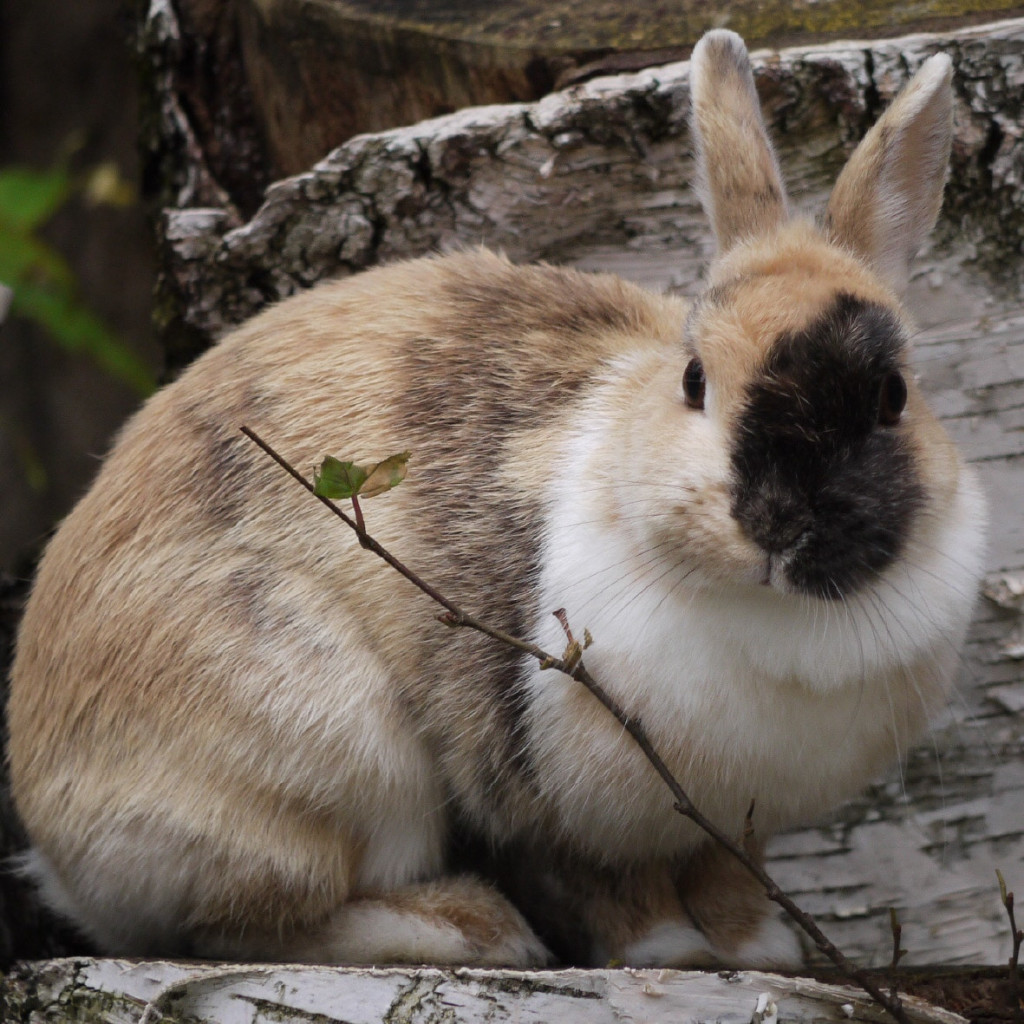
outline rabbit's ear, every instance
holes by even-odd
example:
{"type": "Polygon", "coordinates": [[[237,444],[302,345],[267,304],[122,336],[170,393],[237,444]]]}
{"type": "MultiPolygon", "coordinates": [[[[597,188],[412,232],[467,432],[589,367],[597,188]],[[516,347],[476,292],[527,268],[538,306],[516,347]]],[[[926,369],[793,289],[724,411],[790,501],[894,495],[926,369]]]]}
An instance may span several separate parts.
{"type": "Polygon", "coordinates": [[[837,181],[827,208],[825,229],[830,238],[864,257],[884,281],[900,296],[906,288],[910,263],[938,217],[952,140],[952,64],[947,54],[937,54],[928,59],[858,146],[837,181]]]}
{"type": "Polygon", "coordinates": [[[704,35],[694,49],[690,63],[691,133],[694,140],[698,174],[697,189],[717,240],[719,252],[724,253],[741,240],[769,232],[788,219],[787,200],[777,159],[766,131],[745,45],[738,35],[728,30],[714,30],[704,35]]]}

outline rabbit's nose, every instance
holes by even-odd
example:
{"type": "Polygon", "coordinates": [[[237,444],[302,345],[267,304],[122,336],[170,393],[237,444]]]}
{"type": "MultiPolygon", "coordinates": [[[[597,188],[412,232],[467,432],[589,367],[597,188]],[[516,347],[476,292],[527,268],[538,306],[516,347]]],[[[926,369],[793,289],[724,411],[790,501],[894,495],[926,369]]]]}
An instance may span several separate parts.
{"type": "Polygon", "coordinates": [[[759,493],[749,497],[735,511],[738,520],[750,539],[768,554],[781,554],[792,549],[812,527],[812,516],[807,504],[795,497],[759,493]]]}
{"type": "Polygon", "coordinates": [[[793,506],[776,512],[771,519],[765,534],[758,542],[768,553],[777,554],[791,550],[810,529],[812,522],[810,512],[804,507],[793,506]]]}

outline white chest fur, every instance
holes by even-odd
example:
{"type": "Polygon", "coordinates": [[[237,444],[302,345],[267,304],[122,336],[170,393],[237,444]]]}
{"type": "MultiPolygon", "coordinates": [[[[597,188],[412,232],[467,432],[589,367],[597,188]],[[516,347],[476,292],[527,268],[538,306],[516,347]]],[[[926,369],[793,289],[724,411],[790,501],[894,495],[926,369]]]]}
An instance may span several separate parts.
{"type": "MultiPolygon", "coordinates": [[[[979,496],[966,475],[949,521],[926,543],[912,546],[867,594],[840,603],[782,594],[771,588],[741,583],[724,587],[688,586],[689,566],[675,562],[672,551],[643,549],[603,517],[579,479],[589,471],[584,457],[560,475],[544,552],[538,643],[560,654],[566,636],[550,611],[564,607],[577,637],[588,629],[594,639],[584,658],[589,670],[628,712],[641,718],[652,740],[696,805],[730,831],[738,832],[751,801],[755,801],[755,823],[764,835],[823,814],[905,755],[945,699],[969,616],[980,555],[979,496]]],[[[542,789],[564,831],[602,857],[628,857],[638,849],[666,853],[687,848],[697,835],[673,810],[670,794],[619,724],[573,681],[538,668],[531,678],[531,740],[542,789]]]]}

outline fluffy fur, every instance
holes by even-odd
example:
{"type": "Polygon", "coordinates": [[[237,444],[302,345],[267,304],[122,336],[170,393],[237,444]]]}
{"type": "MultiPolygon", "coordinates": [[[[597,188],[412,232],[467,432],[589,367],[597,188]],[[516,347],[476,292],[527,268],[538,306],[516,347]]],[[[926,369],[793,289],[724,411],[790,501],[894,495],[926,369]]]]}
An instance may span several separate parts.
{"type": "Polygon", "coordinates": [[[304,471],[329,452],[366,461],[411,448],[408,481],[365,506],[372,533],[466,608],[558,652],[565,642],[551,611],[564,607],[576,632],[592,631],[588,667],[646,729],[694,801],[723,827],[737,832],[753,798],[758,838],[829,810],[906,752],[944,698],[955,670],[980,564],[982,503],[973,480],[922,399],[906,364],[908,330],[898,301],[910,258],[936,217],[950,138],[949,60],[932,57],[856,152],[840,179],[823,228],[792,220],[741,41],[714,31],[694,51],[691,88],[703,195],[721,248],[704,293],[690,306],[608,277],[543,266],[517,267],[483,250],[400,264],[320,287],[268,310],[218,344],[128,423],[93,485],[46,551],[19,637],[9,712],[14,795],[35,847],[28,860],[47,898],[109,951],[344,962],[544,963],[552,953],[571,962],[789,964],[798,948],[753,882],[672,810],[670,795],[620,726],[578,685],[475,635],[438,626],[430,602],[375,558],[237,432],[246,422],[304,471]],[[687,400],[680,385],[688,364],[705,374],[702,401],[687,400]]]}

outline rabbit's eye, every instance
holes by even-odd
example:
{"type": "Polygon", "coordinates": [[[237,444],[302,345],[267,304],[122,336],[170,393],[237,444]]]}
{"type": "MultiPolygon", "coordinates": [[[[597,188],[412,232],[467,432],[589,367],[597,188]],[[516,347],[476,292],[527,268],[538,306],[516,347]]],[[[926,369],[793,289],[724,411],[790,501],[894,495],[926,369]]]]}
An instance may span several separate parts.
{"type": "Polygon", "coordinates": [[[689,408],[700,410],[704,408],[705,388],[705,376],[702,361],[695,357],[690,360],[685,369],[682,382],[685,402],[689,408]]]}
{"type": "Polygon", "coordinates": [[[898,372],[891,372],[882,380],[879,396],[878,423],[883,426],[895,426],[899,421],[907,400],[907,388],[903,376],[898,372]]]}

